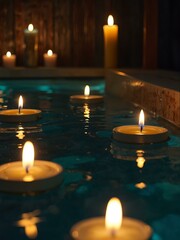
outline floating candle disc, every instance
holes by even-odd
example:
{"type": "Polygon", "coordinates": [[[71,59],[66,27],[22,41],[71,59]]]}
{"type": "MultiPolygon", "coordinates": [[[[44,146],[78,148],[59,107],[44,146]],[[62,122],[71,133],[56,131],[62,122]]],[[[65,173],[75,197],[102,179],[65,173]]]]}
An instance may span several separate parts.
{"type": "Polygon", "coordinates": [[[135,219],[129,218],[123,218],[122,225],[120,229],[116,231],[116,235],[115,236],[111,236],[108,231],[105,227],[105,219],[102,217],[98,217],[96,218],[92,218],[85,220],[82,221],[74,225],[71,230],[71,235],[73,239],[78,240],[117,240],[144,240],[149,239],[152,233],[152,231],[151,227],[141,221],[135,219]]]}
{"type": "Polygon", "coordinates": [[[103,96],[99,95],[90,95],[90,89],[89,85],[86,85],[84,89],[84,95],[73,95],[70,97],[70,101],[74,103],[80,103],[84,102],[91,103],[98,103],[103,101],[103,96]]]}
{"type": "Polygon", "coordinates": [[[98,103],[103,102],[103,96],[97,95],[83,96],[85,95],[74,95],[70,97],[70,101],[76,103],[88,102],[89,103],[98,103]]]}
{"type": "Polygon", "coordinates": [[[0,111],[0,121],[5,122],[23,122],[29,122],[38,120],[41,116],[41,110],[31,109],[21,109],[20,114],[18,109],[9,109],[11,110],[6,110],[0,111]]]}
{"type": "Polygon", "coordinates": [[[115,140],[127,143],[141,143],[139,144],[148,143],[153,143],[166,141],[168,138],[168,131],[166,128],[155,126],[146,125],[143,129],[144,130],[140,131],[139,127],[135,125],[128,125],[126,126],[120,126],[113,129],[113,137],[115,140]]]}
{"type": "Polygon", "coordinates": [[[58,185],[62,180],[62,174],[63,168],[58,164],[48,161],[39,160],[35,160],[34,162],[34,166],[31,167],[27,173],[23,167],[21,161],[12,162],[10,163],[4,164],[0,166],[0,191],[9,192],[19,193],[28,192],[35,192],[44,191],[52,188],[58,185]]]}

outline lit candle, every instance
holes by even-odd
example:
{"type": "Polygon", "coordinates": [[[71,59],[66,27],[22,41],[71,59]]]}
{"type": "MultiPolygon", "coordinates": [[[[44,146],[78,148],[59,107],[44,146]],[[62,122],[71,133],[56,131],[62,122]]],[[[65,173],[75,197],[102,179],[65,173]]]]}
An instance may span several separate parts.
{"type": "Polygon", "coordinates": [[[108,20],[108,25],[104,25],[103,27],[104,35],[104,66],[107,68],[113,68],[117,67],[117,57],[118,51],[117,53],[118,47],[118,26],[116,25],[114,25],[114,20],[112,15],[109,15],[108,20]]]}
{"type": "Polygon", "coordinates": [[[88,102],[89,103],[98,103],[103,101],[103,96],[99,95],[90,95],[90,89],[89,85],[86,85],[84,89],[84,95],[73,95],[70,97],[70,101],[76,103],[88,102]]]}
{"type": "Polygon", "coordinates": [[[19,98],[18,105],[18,109],[9,109],[0,111],[0,121],[5,122],[29,122],[38,120],[41,116],[41,110],[33,109],[23,109],[23,99],[21,95],[19,98]]]}
{"type": "Polygon", "coordinates": [[[7,55],[3,55],[3,66],[8,68],[12,68],[15,67],[16,57],[13,53],[12,55],[10,51],[9,51],[5,54],[7,55]]]}
{"type": "Polygon", "coordinates": [[[48,50],[47,53],[44,54],[44,63],[46,67],[55,67],[56,65],[57,58],[57,54],[53,53],[53,51],[52,50],[48,50]]]}
{"type": "Polygon", "coordinates": [[[25,66],[29,67],[33,67],[37,66],[38,60],[38,30],[34,28],[33,24],[29,24],[27,29],[24,30],[24,40],[25,44],[24,55],[25,66]]]}
{"type": "Polygon", "coordinates": [[[131,125],[115,127],[113,130],[113,138],[118,141],[129,143],[142,143],[140,144],[147,143],[153,143],[166,141],[168,138],[168,130],[165,128],[157,126],[145,125],[144,127],[144,112],[141,110],[139,118],[139,126],[137,125],[131,125]]]}
{"type": "Polygon", "coordinates": [[[78,240],[134,240],[144,240],[149,239],[152,233],[151,227],[141,221],[135,219],[129,218],[122,218],[122,209],[120,201],[116,198],[112,198],[109,202],[107,207],[105,219],[104,217],[98,217],[84,220],[74,225],[71,230],[71,235],[73,239],[78,240]]]}
{"type": "Polygon", "coordinates": [[[62,178],[62,174],[63,168],[58,164],[49,161],[37,160],[34,161],[34,147],[32,143],[28,141],[25,144],[23,148],[22,161],[18,161],[5,164],[0,166],[0,190],[8,192],[30,192],[43,191],[51,188],[57,186],[61,182],[62,178]]]}

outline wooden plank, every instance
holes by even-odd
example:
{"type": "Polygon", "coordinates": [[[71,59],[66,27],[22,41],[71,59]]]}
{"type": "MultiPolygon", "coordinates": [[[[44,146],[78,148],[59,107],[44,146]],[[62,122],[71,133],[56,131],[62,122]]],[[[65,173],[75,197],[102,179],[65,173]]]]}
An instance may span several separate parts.
{"type": "Polygon", "coordinates": [[[157,67],[157,60],[158,40],[158,1],[156,0],[144,0],[144,22],[143,41],[143,68],[152,69],[158,68],[157,67]]]}

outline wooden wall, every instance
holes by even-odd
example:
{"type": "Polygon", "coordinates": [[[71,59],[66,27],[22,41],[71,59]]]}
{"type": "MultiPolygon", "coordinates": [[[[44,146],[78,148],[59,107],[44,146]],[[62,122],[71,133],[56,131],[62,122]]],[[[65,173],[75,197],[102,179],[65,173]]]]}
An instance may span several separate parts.
{"type": "Polygon", "coordinates": [[[115,23],[119,25],[119,47],[118,54],[119,58],[118,63],[119,67],[141,67],[142,63],[143,17],[143,0],[68,0],[0,0],[0,55],[4,54],[9,50],[17,54],[17,65],[23,65],[23,50],[24,36],[23,32],[30,22],[39,30],[39,64],[43,65],[43,55],[49,48],[58,53],[58,66],[93,67],[103,67],[103,33],[102,26],[106,24],[108,15],[112,13],[115,19],[115,23]]]}

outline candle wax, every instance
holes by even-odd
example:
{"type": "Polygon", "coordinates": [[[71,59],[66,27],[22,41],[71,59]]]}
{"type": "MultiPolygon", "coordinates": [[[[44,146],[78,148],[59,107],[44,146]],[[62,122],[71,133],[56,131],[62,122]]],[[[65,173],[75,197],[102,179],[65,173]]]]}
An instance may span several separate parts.
{"type": "Polygon", "coordinates": [[[96,217],[98,218],[93,218],[85,220],[82,221],[74,225],[71,230],[71,234],[73,238],[73,239],[78,240],[144,240],[149,239],[152,233],[151,227],[142,222],[138,220],[129,218],[123,218],[122,225],[120,229],[116,231],[115,235],[112,236],[110,232],[105,228],[105,218],[103,217],[96,217]]]}
{"type": "Polygon", "coordinates": [[[70,100],[73,102],[78,102],[76,103],[81,102],[87,102],[91,103],[102,102],[103,100],[103,96],[97,95],[88,95],[90,96],[82,95],[74,95],[70,97],[70,100]]]}

